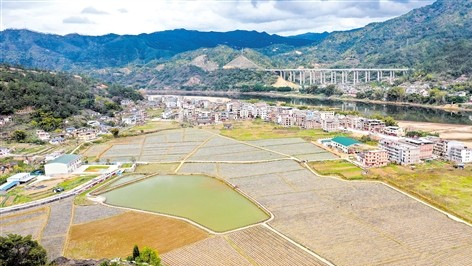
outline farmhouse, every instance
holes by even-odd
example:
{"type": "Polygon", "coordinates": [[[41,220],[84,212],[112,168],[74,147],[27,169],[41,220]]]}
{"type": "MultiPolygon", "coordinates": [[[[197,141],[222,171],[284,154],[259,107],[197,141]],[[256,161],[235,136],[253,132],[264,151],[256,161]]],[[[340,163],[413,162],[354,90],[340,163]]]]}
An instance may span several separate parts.
{"type": "Polygon", "coordinates": [[[65,174],[70,173],[77,169],[77,168],[81,166],[82,162],[81,163],[81,158],[79,155],[69,154],[65,154],[49,162],[45,165],[45,174],[49,176],[59,174],[65,174]]]}

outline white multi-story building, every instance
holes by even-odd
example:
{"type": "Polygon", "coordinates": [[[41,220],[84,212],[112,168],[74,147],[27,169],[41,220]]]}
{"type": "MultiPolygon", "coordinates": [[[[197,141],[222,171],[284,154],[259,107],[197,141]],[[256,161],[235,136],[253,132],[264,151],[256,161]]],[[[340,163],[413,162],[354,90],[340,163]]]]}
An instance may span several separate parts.
{"type": "Polygon", "coordinates": [[[454,146],[450,148],[449,158],[450,160],[455,162],[458,163],[468,163],[472,162],[472,149],[468,148],[465,146],[454,146]]]}
{"type": "Polygon", "coordinates": [[[420,162],[420,149],[419,147],[393,140],[387,139],[383,139],[379,141],[379,145],[382,149],[386,150],[388,154],[388,158],[391,162],[403,165],[415,164],[420,162]]]}

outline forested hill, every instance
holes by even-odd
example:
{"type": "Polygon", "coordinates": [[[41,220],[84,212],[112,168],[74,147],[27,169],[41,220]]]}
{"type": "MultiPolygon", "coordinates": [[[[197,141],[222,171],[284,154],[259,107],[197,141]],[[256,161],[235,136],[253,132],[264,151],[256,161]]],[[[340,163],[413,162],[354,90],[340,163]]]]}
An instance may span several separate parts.
{"type": "MultiPolygon", "coordinates": [[[[211,88],[213,87],[230,88],[235,75],[240,76],[234,69],[226,71],[223,67],[241,54],[262,68],[279,67],[283,68],[344,67],[406,67],[450,77],[472,74],[472,4],[472,0],[437,0],[435,3],[412,11],[406,14],[384,22],[370,24],[362,28],[353,30],[318,34],[310,33],[289,37],[285,37],[252,31],[212,32],[189,31],[183,29],[136,35],[123,35],[85,36],[73,34],[63,36],[38,33],[25,30],[7,30],[0,32],[0,62],[50,69],[83,72],[110,81],[124,82],[146,88],[179,87],[211,88]]],[[[256,78],[254,79],[237,79],[238,84],[246,85],[273,82],[271,78],[256,78]]]]}
{"type": "Polygon", "coordinates": [[[0,62],[50,69],[70,70],[75,68],[88,69],[123,66],[132,63],[146,63],[153,60],[166,61],[177,54],[202,48],[210,48],[223,45],[239,50],[246,48],[261,48],[273,45],[286,45],[292,47],[306,46],[314,42],[314,40],[299,38],[291,38],[252,31],[244,31],[240,30],[228,32],[203,32],[178,29],[147,34],[131,35],[122,35],[110,34],[102,36],[85,36],[77,34],[70,34],[64,36],[34,32],[26,30],[6,30],[0,33],[0,45],[2,52],[0,56],[0,62]]]}
{"type": "Polygon", "coordinates": [[[111,115],[116,111],[121,109],[119,102],[123,99],[139,100],[143,98],[138,92],[131,88],[115,85],[108,86],[100,82],[84,77],[63,73],[58,73],[9,67],[10,66],[0,66],[0,115],[5,115],[12,114],[20,110],[31,108],[36,115],[45,115],[56,118],[65,118],[79,113],[83,110],[88,109],[102,113],[111,115]]]}

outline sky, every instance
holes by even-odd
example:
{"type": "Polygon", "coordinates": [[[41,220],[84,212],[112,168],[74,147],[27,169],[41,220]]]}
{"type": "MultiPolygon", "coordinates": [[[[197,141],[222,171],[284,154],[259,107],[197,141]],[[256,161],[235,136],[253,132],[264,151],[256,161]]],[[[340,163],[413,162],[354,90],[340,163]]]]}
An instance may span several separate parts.
{"type": "Polygon", "coordinates": [[[372,22],[380,22],[407,13],[413,9],[433,3],[435,0],[232,0],[153,0],[92,0],[0,0],[0,30],[12,28],[17,29],[28,29],[41,32],[59,34],[77,33],[87,35],[102,35],[110,33],[123,34],[136,34],[183,28],[191,30],[210,31],[253,30],[286,36],[310,32],[317,32],[345,30],[362,27],[372,22]]]}

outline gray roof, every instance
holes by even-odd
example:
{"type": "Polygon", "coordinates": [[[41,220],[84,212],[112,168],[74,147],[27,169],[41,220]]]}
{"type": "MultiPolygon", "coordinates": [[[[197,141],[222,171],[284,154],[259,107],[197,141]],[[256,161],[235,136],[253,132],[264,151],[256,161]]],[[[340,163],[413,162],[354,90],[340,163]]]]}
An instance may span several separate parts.
{"type": "Polygon", "coordinates": [[[53,160],[48,162],[47,164],[55,163],[59,163],[68,164],[71,162],[81,158],[81,156],[80,155],[70,154],[65,154],[53,160]]]}

